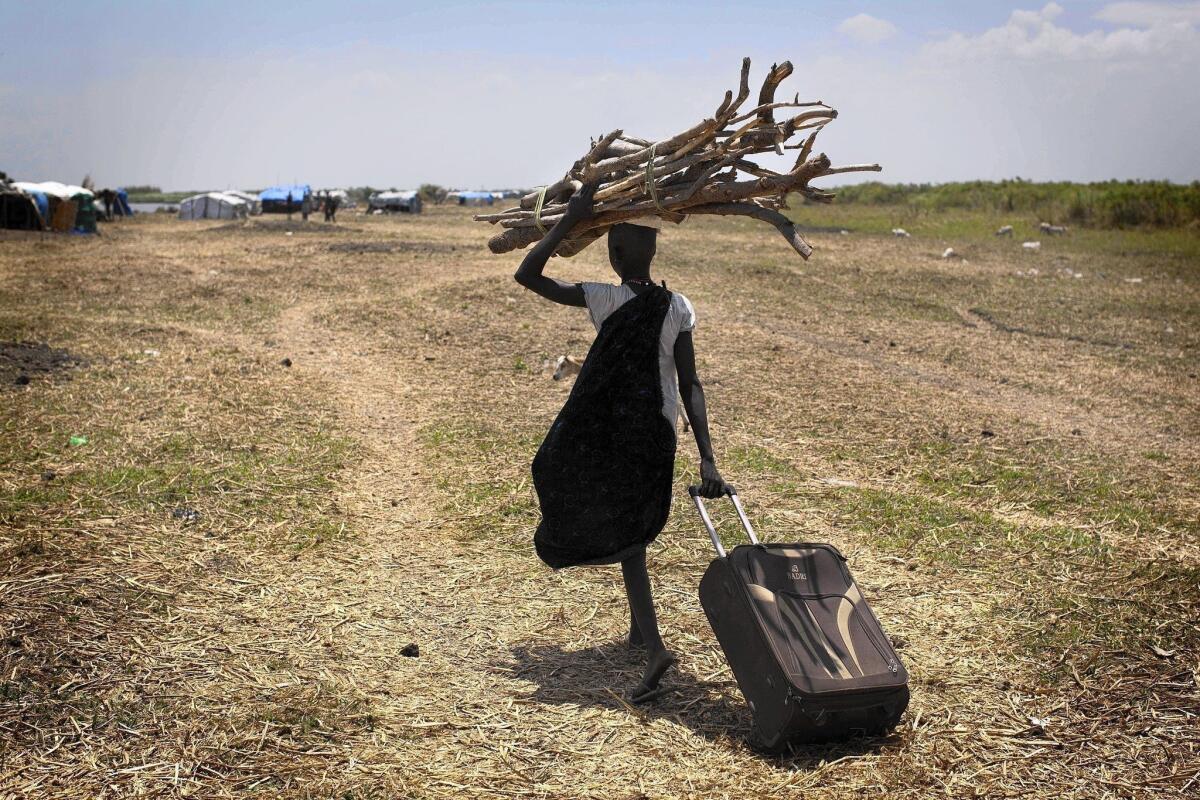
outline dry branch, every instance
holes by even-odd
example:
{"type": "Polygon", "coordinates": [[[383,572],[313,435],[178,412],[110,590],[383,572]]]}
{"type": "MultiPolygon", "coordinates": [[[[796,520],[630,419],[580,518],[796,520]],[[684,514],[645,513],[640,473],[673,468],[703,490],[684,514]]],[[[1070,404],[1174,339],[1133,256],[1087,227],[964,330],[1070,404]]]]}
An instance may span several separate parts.
{"type": "Polygon", "coordinates": [[[799,193],[816,202],[829,202],[834,195],[809,185],[816,178],[849,172],[880,171],[877,163],[833,168],[825,154],[811,155],[816,136],[838,113],[820,101],[775,101],[776,90],[794,69],[788,61],[771,67],[759,91],[757,106],[741,114],[739,110],[749,96],[749,59],[743,59],[737,96],[728,90],[713,116],[680,133],[656,142],[627,135],[619,129],[599,138],[560,180],[545,188],[540,215],[534,212],[541,190],[523,196],[518,206],[496,213],[478,215],[474,218],[506,228],[488,241],[492,253],[503,253],[523,248],[541,239],[544,231],[562,219],[568,199],[586,182],[599,180],[593,217],[576,225],[555,254],[571,257],[617,224],[651,214],[678,223],[689,214],[743,215],[772,224],[804,259],[813,251],[778,208],[784,208],[788,193],[799,193]],[[747,157],[768,152],[782,155],[786,149],[799,149],[799,157],[790,172],[779,173],[754,163],[747,157]],[[776,109],[805,109],[781,122],[775,120],[776,109]],[[797,144],[787,143],[802,130],[809,133],[797,144]],[[752,180],[739,180],[739,175],[751,176],[752,180]]]}

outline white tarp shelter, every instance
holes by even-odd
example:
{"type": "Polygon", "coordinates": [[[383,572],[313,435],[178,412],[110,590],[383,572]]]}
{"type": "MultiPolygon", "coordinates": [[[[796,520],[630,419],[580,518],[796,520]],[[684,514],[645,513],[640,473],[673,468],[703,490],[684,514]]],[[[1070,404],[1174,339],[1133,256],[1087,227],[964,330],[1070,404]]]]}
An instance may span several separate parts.
{"type": "Polygon", "coordinates": [[[376,210],[391,211],[405,213],[420,213],[422,209],[422,203],[419,193],[413,189],[405,191],[391,191],[381,192],[371,195],[368,201],[369,210],[376,210]]]}
{"type": "Polygon", "coordinates": [[[190,197],[180,202],[179,219],[187,220],[208,219],[238,219],[247,217],[250,212],[250,204],[245,200],[231,193],[217,192],[211,192],[190,197]]]}
{"type": "Polygon", "coordinates": [[[248,215],[254,215],[261,214],[261,203],[257,194],[252,193],[239,190],[227,190],[221,193],[242,199],[248,204],[248,215]]]}
{"type": "Polygon", "coordinates": [[[23,182],[16,182],[12,184],[19,190],[27,194],[40,193],[63,199],[70,199],[80,194],[93,198],[95,193],[80,186],[64,184],[56,181],[46,181],[41,183],[23,182]]]}
{"type": "Polygon", "coordinates": [[[352,208],[356,207],[356,203],[345,189],[336,189],[326,192],[329,197],[337,199],[339,208],[352,208]]]}

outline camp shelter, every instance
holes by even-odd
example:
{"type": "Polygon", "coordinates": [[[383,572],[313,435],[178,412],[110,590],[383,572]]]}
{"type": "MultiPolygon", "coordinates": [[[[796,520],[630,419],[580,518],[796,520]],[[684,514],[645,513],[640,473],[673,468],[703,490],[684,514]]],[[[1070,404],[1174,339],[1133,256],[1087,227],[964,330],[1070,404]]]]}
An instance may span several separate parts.
{"type": "Polygon", "coordinates": [[[489,191],[458,191],[450,194],[449,196],[457,199],[458,205],[493,205],[496,198],[494,193],[489,191]]]}
{"type": "Polygon", "coordinates": [[[90,194],[78,194],[71,199],[76,206],[76,214],[72,231],[79,233],[97,233],[97,222],[99,216],[96,209],[94,195],[90,194]]]}
{"type": "Polygon", "coordinates": [[[263,213],[287,213],[287,199],[290,193],[292,200],[292,212],[300,213],[304,199],[311,197],[312,191],[308,184],[274,186],[263,190],[259,195],[259,199],[263,213]]]}
{"type": "MultiPolygon", "coordinates": [[[[0,182],[0,229],[41,230],[46,226],[36,196],[18,190],[6,182],[0,182]]],[[[39,195],[43,206],[48,206],[45,195],[39,195]]]]}
{"type": "Polygon", "coordinates": [[[339,209],[354,208],[358,205],[346,189],[333,189],[323,192],[327,198],[336,199],[339,209]]]}
{"type": "Polygon", "coordinates": [[[259,199],[259,195],[249,192],[238,190],[226,190],[224,194],[233,196],[244,200],[248,205],[248,214],[254,216],[262,213],[262,207],[259,199]]]}
{"type": "Polygon", "coordinates": [[[369,211],[380,210],[391,213],[422,213],[422,201],[418,192],[414,190],[379,192],[371,195],[368,201],[369,211]]]}
{"type": "Polygon", "coordinates": [[[73,231],[85,233],[97,233],[96,220],[97,216],[94,203],[94,192],[83,187],[52,181],[40,182],[42,183],[16,182],[11,185],[31,196],[41,194],[46,198],[48,207],[44,219],[52,230],[62,232],[73,231]]]}
{"type": "Polygon", "coordinates": [[[213,219],[239,219],[246,218],[249,214],[249,203],[240,197],[231,194],[219,192],[211,192],[191,196],[180,203],[178,218],[184,220],[213,219]]]}
{"type": "Polygon", "coordinates": [[[127,190],[119,187],[116,191],[116,199],[113,209],[114,214],[120,216],[132,216],[133,212],[129,204],[127,190]]]}
{"type": "Polygon", "coordinates": [[[70,232],[74,227],[79,205],[73,200],[59,198],[57,203],[51,202],[51,213],[49,224],[50,230],[63,233],[70,232]]]}
{"type": "Polygon", "coordinates": [[[65,184],[55,181],[45,181],[40,183],[26,182],[15,182],[13,185],[20,190],[26,192],[40,192],[52,197],[57,197],[61,199],[71,199],[81,194],[90,197],[94,197],[94,193],[90,190],[78,185],[65,184]]]}

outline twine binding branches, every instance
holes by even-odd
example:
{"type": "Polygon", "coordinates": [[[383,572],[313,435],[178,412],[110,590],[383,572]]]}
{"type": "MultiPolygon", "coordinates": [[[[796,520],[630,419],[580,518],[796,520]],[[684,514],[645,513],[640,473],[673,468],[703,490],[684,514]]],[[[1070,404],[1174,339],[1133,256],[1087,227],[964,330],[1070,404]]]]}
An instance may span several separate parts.
{"type": "Polygon", "coordinates": [[[534,210],[534,224],[543,236],[547,233],[547,229],[541,219],[541,213],[544,203],[547,186],[542,186],[539,190],[534,210]]]}
{"type": "Polygon", "coordinates": [[[653,143],[650,149],[650,153],[646,167],[646,191],[657,209],[665,213],[671,213],[663,207],[659,199],[653,173],[656,156],[657,143],[653,143]]]}

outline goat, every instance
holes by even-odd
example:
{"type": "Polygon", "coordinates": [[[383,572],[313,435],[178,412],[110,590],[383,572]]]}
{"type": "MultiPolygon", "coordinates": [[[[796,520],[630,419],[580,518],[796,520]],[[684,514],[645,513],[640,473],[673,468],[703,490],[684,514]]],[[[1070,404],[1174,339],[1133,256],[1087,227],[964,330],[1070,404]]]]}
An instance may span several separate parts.
{"type": "MultiPolygon", "coordinates": [[[[559,381],[579,374],[584,361],[570,355],[562,355],[555,361],[555,370],[552,376],[552,380],[559,381]]],[[[683,424],[683,432],[689,432],[690,424],[684,404],[680,397],[678,405],[683,424]]]]}
{"type": "Polygon", "coordinates": [[[1039,224],[1040,231],[1048,235],[1062,235],[1066,234],[1068,230],[1066,226],[1058,226],[1044,221],[1039,224]]]}
{"type": "Polygon", "coordinates": [[[1036,251],[1040,250],[1041,246],[1041,241],[1027,241],[1022,243],[1022,247],[1030,251],[1036,251]]]}
{"type": "Polygon", "coordinates": [[[942,254],[942,259],[948,259],[956,257],[958,255],[954,249],[950,247],[947,247],[942,254]]]}
{"type": "Polygon", "coordinates": [[[994,235],[997,236],[1005,236],[1012,237],[1014,234],[1014,229],[1012,225],[1004,225],[997,230],[994,235]]]}
{"type": "Polygon", "coordinates": [[[893,236],[901,238],[910,238],[911,234],[902,228],[893,228],[891,232],[892,232],[893,236]]]}
{"type": "Polygon", "coordinates": [[[561,355],[555,363],[555,370],[552,376],[552,380],[559,381],[578,374],[582,367],[583,362],[575,357],[568,355],[561,355]]]}

